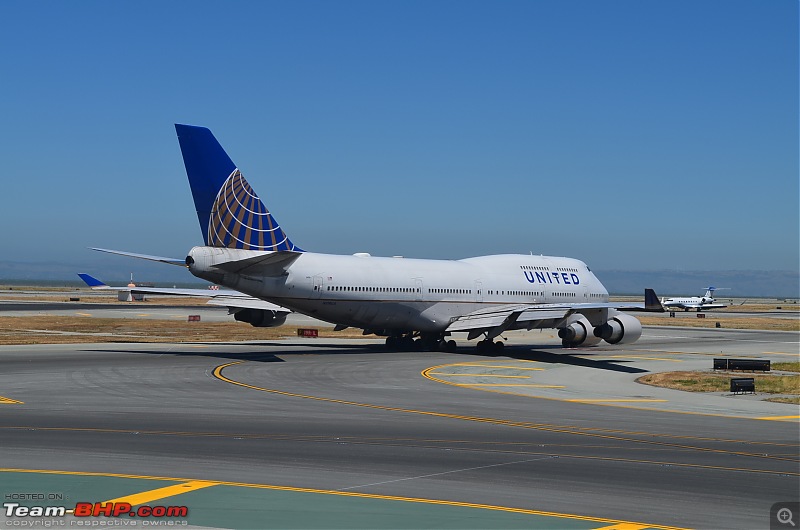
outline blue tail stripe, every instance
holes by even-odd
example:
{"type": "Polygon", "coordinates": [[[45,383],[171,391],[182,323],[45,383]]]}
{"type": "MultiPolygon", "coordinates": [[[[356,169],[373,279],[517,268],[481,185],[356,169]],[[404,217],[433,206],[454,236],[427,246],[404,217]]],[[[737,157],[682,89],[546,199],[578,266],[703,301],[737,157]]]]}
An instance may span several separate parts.
{"type": "Polygon", "coordinates": [[[205,244],[209,246],[258,250],[290,250],[301,252],[289,239],[210,131],[203,127],[175,124],[176,129],[205,244]]]}
{"type": "Polygon", "coordinates": [[[219,191],[223,184],[236,168],[234,164],[208,129],[201,127],[175,124],[176,129],[197,212],[199,222],[203,233],[204,241],[208,244],[208,231],[210,212],[219,191]]]}

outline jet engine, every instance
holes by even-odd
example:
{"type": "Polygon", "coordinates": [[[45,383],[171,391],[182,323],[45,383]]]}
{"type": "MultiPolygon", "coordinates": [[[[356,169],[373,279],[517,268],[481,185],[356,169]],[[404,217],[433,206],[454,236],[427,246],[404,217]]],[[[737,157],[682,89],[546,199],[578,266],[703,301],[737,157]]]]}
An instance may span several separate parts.
{"type": "Polygon", "coordinates": [[[598,326],[594,329],[594,336],[602,339],[611,344],[625,344],[634,342],[640,338],[642,333],[642,329],[641,322],[636,318],[624,313],[616,311],[609,313],[610,318],[605,324],[598,326]]]}
{"type": "Polygon", "coordinates": [[[287,313],[260,309],[252,309],[248,308],[236,312],[233,316],[236,321],[248,323],[255,327],[276,327],[284,324],[287,317],[287,313]]]}
{"type": "Polygon", "coordinates": [[[591,333],[592,325],[583,315],[573,314],[568,319],[566,327],[559,328],[558,335],[562,340],[562,344],[566,347],[573,347],[581,345],[586,346],[591,346],[599,343],[601,339],[595,336],[591,333]]]}

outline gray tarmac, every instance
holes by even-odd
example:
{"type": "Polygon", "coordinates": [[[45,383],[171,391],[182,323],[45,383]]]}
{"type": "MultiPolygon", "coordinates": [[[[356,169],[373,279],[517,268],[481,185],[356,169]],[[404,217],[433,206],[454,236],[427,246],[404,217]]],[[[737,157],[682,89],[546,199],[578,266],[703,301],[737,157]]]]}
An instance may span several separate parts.
{"type": "MultiPolygon", "coordinates": [[[[710,369],[713,357],[727,356],[798,360],[798,333],[648,327],[640,341],[630,345],[563,350],[552,332],[509,333],[502,356],[480,357],[463,339],[458,353],[384,351],[381,340],[308,339],[245,343],[43,345],[0,347],[0,435],[0,472],[26,486],[46,491],[88,487],[115,474],[134,480],[212,481],[219,486],[166,499],[171,504],[184,497],[206,506],[218,504],[217,516],[193,521],[195,525],[220,527],[603,528],[627,520],[633,529],[668,526],[702,528],[769,528],[772,504],[800,499],[800,447],[797,406],[765,402],[762,395],[693,394],[636,384],[638,376],[659,371],[710,369]],[[290,497],[270,507],[272,515],[246,519],[231,507],[240,499],[264,490],[257,486],[326,491],[320,497],[340,503],[355,502],[346,493],[368,504],[354,508],[339,504],[317,509],[318,519],[294,519],[325,503],[290,497]],[[531,512],[524,521],[480,519],[477,504],[531,512]],[[427,513],[427,501],[471,506],[470,518],[427,513]],[[408,512],[391,519],[379,503],[396,498],[411,499],[408,512]],[[382,515],[383,524],[354,518],[373,511],[382,515]],[[65,471],[80,484],[61,484],[65,471]],[[26,469],[52,472],[21,474],[26,469]]],[[[114,484],[105,481],[95,500],[113,499],[114,484]]]]}

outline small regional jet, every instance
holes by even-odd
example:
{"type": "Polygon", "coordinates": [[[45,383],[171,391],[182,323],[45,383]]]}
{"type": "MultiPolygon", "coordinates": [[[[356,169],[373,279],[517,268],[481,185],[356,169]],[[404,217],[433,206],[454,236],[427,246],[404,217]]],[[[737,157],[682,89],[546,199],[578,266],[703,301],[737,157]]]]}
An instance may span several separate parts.
{"type": "Polygon", "coordinates": [[[706,287],[706,293],[701,297],[690,297],[662,298],[661,303],[667,310],[676,308],[688,311],[695,308],[697,312],[704,310],[728,307],[727,305],[714,303],[717,302],[713,295],[716,290],[725,289],[727,288],[706,287]]]}
{"type": "Polygon", "coordinates": [[[645,289],[645,304],[610,304],[607,290],[584,262],[573,258],[511,254],[482,256],[456,260],[409,259],[398,257],[373,257],[368,254],[334,255],[309,252],[295,246],[209,130],[203,127],[175,125],[205,245],[192,248],[184,260],[102,249],[97,250],[184,266],[195,276],[253,297],[334,324],[337,331],[350,327],[363,329],[363,333],[386,337],[388,349],[408,348],[454,350],[457,344],[450,337],[453,332],[466,332],[468,341],[481,337],[477,351],[484,353],[501,351],[504,342],[493,340],[507,330],[555,328],[565,347],[596,344],[602,340],[612,344],[631,343],[642,335],[641,321],[619,310],[664,312],[654,290],[645,289]]]}
{"type": "Polygon", "coordinates": [[[285,323],[287,316],[292,311],[263,300],[232,290],[146,287],[133,284],[127,286],[113,287],[86,273],[78,273],[79,277],[90,287],[94,290],[106,290],[129,293],[133,295],[140,294],[158,294],[174,296],[182,296],[211,298],[206,304],[226,307],[235,320],[249,323],[255,327],[276,327],[285,323]]]}

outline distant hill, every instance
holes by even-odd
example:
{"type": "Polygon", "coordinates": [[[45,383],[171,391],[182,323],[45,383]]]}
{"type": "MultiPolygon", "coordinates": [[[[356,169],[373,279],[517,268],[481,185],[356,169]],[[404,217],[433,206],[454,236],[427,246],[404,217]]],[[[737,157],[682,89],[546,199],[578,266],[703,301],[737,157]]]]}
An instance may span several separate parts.
{"type": "MultiPolygon", "coordinates": [[[[614,270],[593,270],[597,276],[612,294],[640,295],[646,287],[655,289],[659,296],[687,296],[702,295],[705,287],[710,286],[731,288],[718,293],[721,298],[733,297],[800,298],[800,274],[796,271],[682,271],[668,270],[646,271],[614,270]]],[[[132,272],[135,280],[163,285],[170,284],[208,284],[195,278],[183,268],[140,260],[123,258],[96,253],[84,262],[53,263],[0,261],[0,284],[82,285],[77,276],[77,272],[86,272],[108,283],[128,283],[132,272]]]]}
{"type": "Polygon", "coordinates": [[[795,271],[680,271],[669,270],[651,271],[595,270],[595,274],[612,294],[641,294],[645,287],[653,288],[659,296],[699,296],[703,294],[704,288],[709,286],[730,288],[716,294],[722,298],[762,297],[783,299],[788,298],[800,298],[800,274],[795,271]]]}
{"type": "Polygon", "coordinates": [[[135,280],[143,282],[153,282],[162,286],[180,283],[190,283],[204,285],[209,284],[191,275],[185,268],[142,260],[104,255],[96,253],[91,258],[80,262],[76,261],[52,263],[34,262],[20,262],[0,261],[0,284],[24,285],[84,285],[78,277],[77,273],[88,273],[109,284],[124,285],[129,282],[132,272],[135,280]]]}

